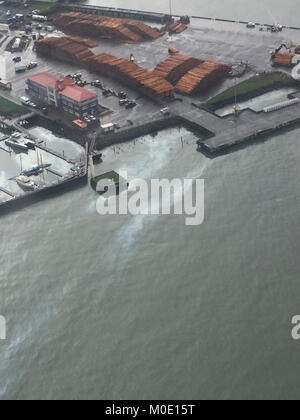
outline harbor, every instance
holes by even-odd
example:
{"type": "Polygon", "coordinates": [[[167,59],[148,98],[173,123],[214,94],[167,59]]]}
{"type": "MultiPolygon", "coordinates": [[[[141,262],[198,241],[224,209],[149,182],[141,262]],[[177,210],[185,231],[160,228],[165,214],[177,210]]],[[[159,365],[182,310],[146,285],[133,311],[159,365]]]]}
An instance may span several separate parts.
{"type": "MultiPolygon", "coordinates": [[[[220,154],[232,152],[299,123],[300,86],[295,82],[283,86],[271,85],[265,89],[254,89],[247,98],[235,98],[237,103],[225,102],[226,112],[218,109],[208,109],[205,105],[208,100],[243,81],[275,74],[270,53],[270,45],[276,52],[286,37],[297,41],[297,29],[282,25],[256,24],[250,30],[248,22],[185,16],[74,4],[54,5],[47,14],[47,25],[32,23],[30,35],[21,25],[8,31],[1,48],[4,52],[8,44],[25,32],[28,40],[26,48],[17,58],[26,64],[24,72],[13,72],[13,62],[8,66],[9,84],[1,92],[2,100],[15,106],[16,112],[0,118],[6,129],[0,142],[0,158],[2,165],[0,188],[0,204],[2,208],[48,191],[53,191],[73,185],[87,183],[89,154],[101,153],[107,148],[131,142],[143,136],[154,135],[169,129],[184,128],[195,135],[194,153],[201,152],[212,159],[220,154]],[[79,90],[94,102],[89,113],[79,113],[73,98],[79,90]],[[14,147],[11,137],[16,132],[32,141],[31,147],[14,147]],[[269,91],[273,99],[268,101],[268,112],[255,108],[255,101],[269,91]],[[48,82],[58,86],[56,98],[40,97],[48,82]],[[68,139],[81,150],[77,155],[64,148],[62,138],[68,139]],[[63,88],[68,94],[69,105],[62,108],[64,102],[59,95],[63,88]],[[51,133],[57,138],[50,141],[44,138],[45,132],[38,132],[39,128],[51,133]],[[243,99],[254,101],[254,107],[239,106],[243,99]],[[172,32],[173,21],[180,29],[177,34],[172,32]],[[31,168],[36,168],[27,180],[23,178],[31,168]],[[279,88],[286,89],[280,97],[279,88]],[[95,30],[94,38],[89,32],[95,30]],[[70,109],[70,97],[73,102],[70,109]]],[[[12,58],[9,52],[5,52],[3,62],[5,66],[12,58]]],[[[285,76],[289,69],[279,69],[285,76]]]]}

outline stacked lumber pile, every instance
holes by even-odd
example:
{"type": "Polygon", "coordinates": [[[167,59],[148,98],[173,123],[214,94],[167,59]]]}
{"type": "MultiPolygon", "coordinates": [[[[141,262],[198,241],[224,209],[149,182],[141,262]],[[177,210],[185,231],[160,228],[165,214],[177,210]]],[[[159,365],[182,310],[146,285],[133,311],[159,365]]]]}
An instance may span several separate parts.
{"type": "Polygon", "coordinates": [[[230,66],[225,65],[209,61],[207,61],[191,70],[182,77],[179,81],[176,86],[176,90],[181,93],[189,95],[206,89],[216,82],[223,78],[230,70],[230,66]]]}
{"type": "Polygon", "coordinates": [[[277,53],[274,58],[274,64],[279,65],[285,66],[289,66],[292,65],[294,57],[297,56],[298,56],[300,60],[300,55],[291,53],[277,53]]]}
{"type": "Polygon", "coordinates": [[[88,60],[90,68],[95,72],[99,72],[110,77],[112,77],[125,83],[133,88],[141,90],[145,94],[153,98],[165,98],[174,94],[174,87],[167,81],[164,78],[154,75],[152,71],[147,70],[128,60],[122,58],[118,58],[107,54],[99,54],[88,60]]]}
{"type": "Polygon", "coordinates": [[[76,12],[71,12],[56,19],[55,24],[67,32],[73,34],[85,36],[102,37],[129,42],[138,42],[144,40],[156,40],[161,34],[159,31],[139,21],[112,18],[76,12]]]}
{"type": "Polygon", "coordinates": [[[170,33],[175,34],[179,34],[185,31],[188,27],[188,26],[180,22],[174,22],[173,24],[169,25],[168,29],[170,33]]]}
{"type": "Polygon", "coordinates": [[[36,41],[35,46],[37,52],[42,54],[46,56],[56,58],[64,61],[68,61],[74,63],[84,63],[88,59],[95,55],[83,44],[73,40],[67,37],[60,38],[54,37],[50,37],[39,41],[36,41]]]}
{"type": "Polygon", "coordinates": [[[155,75],[164,78],[173,84],[176,84],[178,80],[184,76],[189,71],[203,63],[203,60],[200,60],[193,57],[179,54],[168,57],[170,58],[158,64],[153,73],[155,75]]]}

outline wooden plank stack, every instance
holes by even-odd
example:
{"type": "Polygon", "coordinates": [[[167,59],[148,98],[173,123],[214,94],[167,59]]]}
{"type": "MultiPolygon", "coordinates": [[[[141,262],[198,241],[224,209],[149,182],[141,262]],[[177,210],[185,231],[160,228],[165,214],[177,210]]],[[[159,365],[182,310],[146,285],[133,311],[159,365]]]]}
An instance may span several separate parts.
{"type": "Polygon", "coordinates": [[[56,19],[55,24],[66,32],[68,33],[85,36],[102,37],[122,41],[135,43],[144,40],[156,40],[162,33],[148,25],[138,21],[113,18],[75,12],[71,12],[56,19]]]}
{"type": "Polygon", "coordinates": [[[170,56],[167,60],[166,60],[158,64],[153,73],[154,75],[162,77],[169,81],[170,83],[174,84],[189,71],[203,63],[203,60],[200,60],[193,57],[180,54],[170,56]]]}
{"type": "Polygon", "coordinates": [[[179,81],[176,86],[177,91],[183,94],[190,95],[200,91],[206,90],[208,88],[214,83],[222,79],[230,70],[230,66],[225,65],[218,63],[209,61],[205,61],[205,62],[186,73],[179,81]]]}

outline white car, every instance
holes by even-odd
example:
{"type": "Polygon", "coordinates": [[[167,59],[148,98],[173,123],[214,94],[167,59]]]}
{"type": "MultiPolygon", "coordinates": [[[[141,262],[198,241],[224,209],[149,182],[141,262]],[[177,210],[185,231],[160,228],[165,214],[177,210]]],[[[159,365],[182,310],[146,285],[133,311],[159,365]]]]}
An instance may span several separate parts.
{"type": "Polygon", "coordinates": [[[6,16],[9,16],[7,17],[11,16],[11,12],[9,9],[6,13],[6,16]]]}
{"type": "Polygon", "coordinates": [[[163,115],[170,115],[170,109],[167,107],[166,107],[162,109],[161,108],[160,113],[163,115]]]}
{"type": "Polygon", "coordinates": [[[256,24],[252,22],[248,22],[247,27],[248,28],[255,28],[256,26],[256,24]]]}
{"type": "Polygon", "coordinates": [[[33,15],[37,15],[41,12],[38,10],[33,10],[32,13],[33,15]]]}
{"type": "Polygon", "coordinates": [[[11,137],[15,139],[19,139],[21,137],[21,133],[17,132],[13,132],[15,133],[11,134],[11,137]]]}

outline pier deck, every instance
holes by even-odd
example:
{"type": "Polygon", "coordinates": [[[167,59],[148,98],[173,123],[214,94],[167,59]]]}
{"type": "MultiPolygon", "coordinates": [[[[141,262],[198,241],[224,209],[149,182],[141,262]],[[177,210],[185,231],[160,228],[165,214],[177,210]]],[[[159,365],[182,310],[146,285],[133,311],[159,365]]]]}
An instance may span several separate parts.
{"type": "Polygon", "coordinates": [[[153,116],[149,116],[137,123],[113,133],[103,134],[98,137],[96,144],[97,148],[100,150],[112,145],[132,140],[137,137],[149,134],[167,128],[182,125],[193,130],[199,135],[199,139],[198,143],[201,148],[212,155],[229,149],[239,144],[245,144],[251,140],[257,139],[265,134],[273,133],[285,127],[291,127],[300,122],[300,105],[296,104],[287,108],[268,113],[262,112],[256,112],[250,109],[244,109],[238,118],[232,114],[222,117],[203,109],[195,108],[185,113],[173,112],[167,117],[163,117],[159,115],[153,116]]]}

